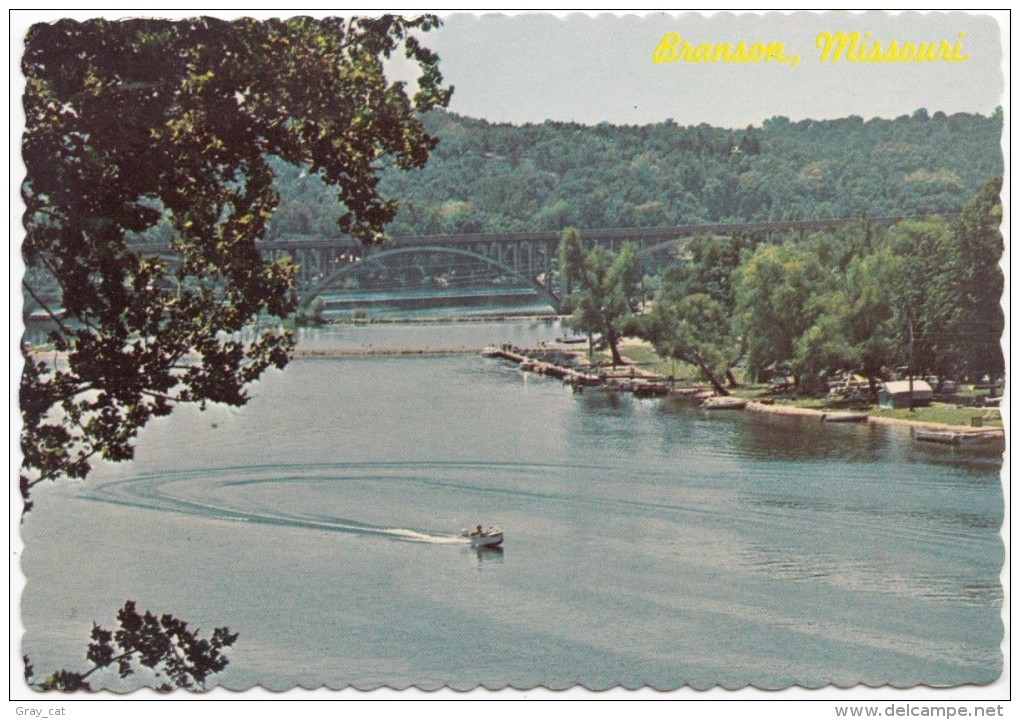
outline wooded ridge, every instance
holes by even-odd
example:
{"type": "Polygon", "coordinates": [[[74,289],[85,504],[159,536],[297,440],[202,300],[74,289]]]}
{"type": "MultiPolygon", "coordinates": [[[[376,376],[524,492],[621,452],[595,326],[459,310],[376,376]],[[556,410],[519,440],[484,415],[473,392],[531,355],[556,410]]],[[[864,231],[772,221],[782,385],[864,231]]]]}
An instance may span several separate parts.
{"type": "MultiPolygon", "coordinates": [[[[516,125],[487,122],[436,109],[424,117],[425,127],[440,140],[428,164],[409,173],[393,169],[382,173],[379,187],[384,195],[398,199],[399,211],[387,228],[389,235],[554,230],[565,228],[639,227],[720,222],[892,216],[958,212],[988,178],[1003,173],[1001,110],[991,115],[930,113],[922,109],[895,119],[850,117],[836,120],[794,122],[779,116],[739,131],[702,125],[682,127],[670,120],[646,126],[584,125],[568,122],[516,125]]],[[[281,163],[275,169],[282,201],[269,226],[269,238],[288,233],[335,233],[340,206],[335,193],[313,175],[281,163]]]]}

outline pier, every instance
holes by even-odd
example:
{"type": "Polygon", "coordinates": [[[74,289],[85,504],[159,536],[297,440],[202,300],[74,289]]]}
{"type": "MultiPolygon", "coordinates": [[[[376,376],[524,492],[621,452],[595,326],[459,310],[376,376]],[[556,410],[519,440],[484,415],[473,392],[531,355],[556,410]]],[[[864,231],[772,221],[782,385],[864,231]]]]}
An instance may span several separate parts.
{"type": "Polygon", "coordinates": [[[524,349],[505,343],[497,347],[483,349],[484,356],[503,359],[518,364],[522,370],[559,379],[573,388],[575,392],[582,392],[585,387],[599,387],[612,392],[629,392],[640,398],[650,398],[672,396],[701,399],[712,393],[704,386],[676,388],[671,378],[666,378],[639,370],[632,365],[613,368],[602,368],[599,372],[578,360],[579,353],[556,347],[524,349]]]}

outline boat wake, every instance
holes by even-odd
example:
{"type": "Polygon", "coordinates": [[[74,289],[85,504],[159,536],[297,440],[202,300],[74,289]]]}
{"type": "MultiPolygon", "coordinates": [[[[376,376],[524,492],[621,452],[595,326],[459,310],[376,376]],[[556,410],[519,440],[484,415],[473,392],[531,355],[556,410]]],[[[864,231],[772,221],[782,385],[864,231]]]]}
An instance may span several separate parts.
{"type": "Polygon", "coordinates": [[[473,468],[445,467],[445,472],[439,472],[437,468],[415,463],[368,463],[360,464],[249,467],[194,470],[140,476],[98,484],[83,489],[82,497],[87,500],[158,511],[179,513],[223,521],[244,522],[386,538],[396,541],[424,544],[467,546],[472,542],[458,532],[439,532],[428,528],[334,516],[322,511],[327,507],[368,508],[367,514],[386,512],[389,505],[379,500],[380,496],[392,497],[398,484],[400,493],[410,497],[394,505],[406,507],[408,501],[418,515],[416,494],[446,489],[465,482],[455,476],[473,468]]]}
{"type": "Polygon", "coordinates": [[[381,531],[385,533],[389,534],[396,539],[431,544],[442,544],[465,545],[470,543],[469,539],[458,535],[443,535],[431,534],[403,528],[392,528],[381,531]]]}

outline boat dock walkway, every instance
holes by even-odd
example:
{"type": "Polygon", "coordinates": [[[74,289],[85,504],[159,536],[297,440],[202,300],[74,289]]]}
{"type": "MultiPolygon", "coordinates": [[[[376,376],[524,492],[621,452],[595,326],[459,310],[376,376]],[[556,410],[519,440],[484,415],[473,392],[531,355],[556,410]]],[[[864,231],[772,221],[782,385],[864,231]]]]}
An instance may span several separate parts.
{"type": "Polygon", "coordinates": [[[669,396],[701,398],[710,393],[704,386],[678,388],[666,378],[640,370],[631,365],[624,368],[603,368],[597,372],[578,362],[578,353],[555,347],[523,349],[507,343],[497,347],[485,348],[484,355],[508,360],[517,364],[524,370],[560,379],[574,388],[575,392],[580,392],[585,387],[599,386],[608,391],[631,392],[637,397],[664,397],[669,396]]]}
{"type": "Polygon", "coordinates": [[[540,348],[536,349],[522,349],[510,344],[504,344],[496,348],[487,348],[482,352],[488,357],[495,357],[511,361],[520,365],[521,369],[560,379],[568,384],[589,385],[599,384],[604,380],[601,376],[583,371],[575,365],[576,354],[557,349],[540,348]]]}

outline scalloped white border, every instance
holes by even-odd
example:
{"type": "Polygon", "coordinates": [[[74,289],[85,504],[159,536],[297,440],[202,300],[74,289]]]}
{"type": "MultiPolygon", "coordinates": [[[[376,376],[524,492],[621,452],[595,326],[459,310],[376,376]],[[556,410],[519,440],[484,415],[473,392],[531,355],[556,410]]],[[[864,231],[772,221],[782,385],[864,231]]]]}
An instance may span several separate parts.
{"type": "MultiPolygon", "coordinates": [[[[218,688],[197,696],[162,696],[144,689],[122,697],[103,692],[83,700],[35,693],[24,684],[20,647],[20,595],[24,582],[19,560],[22,544],[18,530],[21,500],[15,481],[20,466],[17,428],[20,424],[17,391],[22,364],[18,343],[22,333],[20,279],[23,269],[17,240],[22,233],[19,187],[24,170],[19,154],[22,117],[20,99],[24,86],[19,72],[22,34],[29,24],[65,17],[72,18],[150,16],[185,17],[201,13],[227,18],[306,14],[318,16],[381,13],[384,8],[282,9],[137,9],[110,7],[100,10],[9,10],[10,92],[10,280],[9,293],[11,361],[10,530],[9,547],[10,609],[9,713],[26,717],[29,709],[46,713],[63,707],[64,714],[51,717],[98,718],[176,717],[181,712],[207,717],[236,712],[269,713],[296,711],[307,717],[331,718],[353,712],[377,713],[386,709],[374,706],[377,701],[415,701],[419,706],[387,708],[444,717],[511,712],[560,714],[565,710],[541,701],[598,700],[641,702],[639,712],[675,718],[679,714],[693,718],[742,716],[786,718],[837,717],[834,708],[846,704],[878,708],[883,718],[892,706],[920,708],[933,706],[994,707],[1011,696],[1010,631],[1010,559],[1009,412],[1011,367],[1009,350],[1010,266],[1010,142],[1012,119],[1010,108],[1010,10],[958,10],[965,13],[994,16],[1000,27],[1006,92],[1002,100],[1005,116],[1003,147],[1005,158],[1003,235],[1006,239],[1004,256],[1006,329],[1003,344],[1007,365],[1007,390],[1002,408],[1007,430],[1007,448],[1003,470],[1006,513],[1002,532],[1007,552],[1002,576],[1004,592],[1004,670],[998,682],[985,686],[967,686],[943,689],[920,687],[902,690],[863,687],[808,690],[796,687],[780,691],[710,689],[704,692],[687,688],[665,693],[649,689],[593,692],[580,688],[558,691],[543,689],[459,692],[447,689],[434,691],[378,689],[366,692],[356,690],[300,689],[276,693],[257,688],[240,693],[218,688]],[[539,707],[463,705],[464,700],[516,700],[540,701],[539,707]],[[692,701],[679,708],[661,700],[692,701]],[[350,701],[371,701],[372,705],[350,705],[350,701]],[[330,704],[336,700],[347,701],[341,708],[330,704]]],[[[762,14],[776,10],[719,8],[691,10],[674,7],[655,8],[540,11],[560,16],[576,13],[641,14],[647,12],[698,13],[734,12],[762,14]]],[[[385,8],[386,12],[410,13],[493,12],[517,15],[536,11],[523,9],[437,10],[427,7],[385,8]]],[[[622,709],[611,705],[583,708],[587,711],[614,713],[622,709]]],[[[1004,716],[1011,712],[1007,701],[1004,716]]]]}

